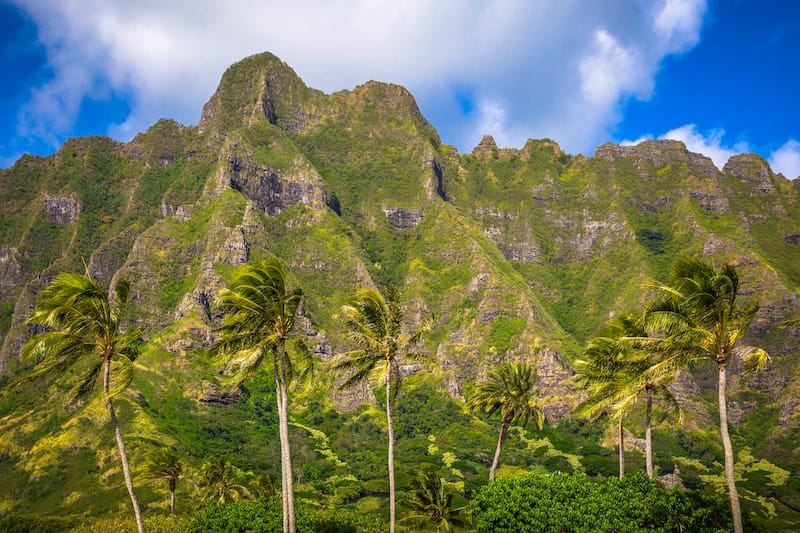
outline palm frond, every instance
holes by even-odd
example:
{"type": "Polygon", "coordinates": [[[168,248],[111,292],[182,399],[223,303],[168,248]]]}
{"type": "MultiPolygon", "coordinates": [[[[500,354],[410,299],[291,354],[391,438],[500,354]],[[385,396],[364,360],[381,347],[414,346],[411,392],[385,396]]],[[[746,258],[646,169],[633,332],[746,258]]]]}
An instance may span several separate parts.
{"type": "Polygon", "coordinates": [[[72,391],[72,397],[78,400],[83,400],[94,390],[99,376],[103,368],[104,363],[102,359],[97,359],[94,363],[82,376],[72,391]]]}

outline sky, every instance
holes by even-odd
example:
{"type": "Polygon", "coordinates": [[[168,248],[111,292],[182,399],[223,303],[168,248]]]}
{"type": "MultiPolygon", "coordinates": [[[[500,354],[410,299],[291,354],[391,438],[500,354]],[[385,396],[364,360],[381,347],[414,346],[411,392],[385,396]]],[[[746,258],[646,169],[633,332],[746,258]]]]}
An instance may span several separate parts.
{"type": "Polygon", "coordinates": [[[466,154],[488,133],[503,147],[522,147],[528,138],[551,138],[569,153],[592,155],[596,146],[610,141],[624,144],[666,138],[684,141],[689,150],[708,155],[720,169],[731,155],[754,151],[790,180],[800,175],[800,1],[763,0],[228,0],[0,0],[0,67],[4,74],[0,89],[0,169],[9,167],[24,153],[50,155],[70,136],[106,135],[125,142],[163,117],[194,126],[226,67],[240,59],[267,50],[288,63],[309,86],[331,93],[373,80],[401,84],[413,93],[423,114],[437,128],[443,141],[466,154]]]}

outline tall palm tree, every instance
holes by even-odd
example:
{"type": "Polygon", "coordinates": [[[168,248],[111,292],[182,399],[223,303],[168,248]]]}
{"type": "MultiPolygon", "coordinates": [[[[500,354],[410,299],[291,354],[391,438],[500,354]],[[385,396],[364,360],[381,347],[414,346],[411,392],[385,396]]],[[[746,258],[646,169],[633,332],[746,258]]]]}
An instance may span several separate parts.
{"type": "Polygon", "coordinates": [[[27,381],[46,374],[57,373],[62,374],[80,362],[86,369],[73,391],[76,398],[88,397],[102,375],[103,396],[113,428],[120,456],[124,480],[134,511],[138,531],[142,533],[144,529],[140,508],[135,494],[121,430],[113,405],[113,399],[127,388],[133,378],[133,363],[137,356],[140,333],[136,328],[124,333],[121,323],[130,294],[130,284],[126,281],[119,281],[114,286],[114,303],[110,301],[108,293],[88,275],[62,273],[57,276],[43,292],[27,323],[46,326],[49,331],[36,335],[27,341],[22,350],[23,357],[32,357],[38,360],[33,372],[20,381],[27,381]]]}
{"type": "Polygon", "coordinates": [[[154,481],[163,481],[167,482],[170,493],[170,514],[175,515],[175,493],[177,482],[184,477],[184,465],[179,456],[173,451],[166,447],[162,447],[148,455],[143,474],[145,478],[154,481]]]}
{"type": "Polygon", "coordinates": [[[249,494],[242,482],[242,473],[228,461],[212,455],[204,460],[199,471],[199,485],[204,491],[202,501],[213,500],[223,504],[229,501],[235,501],[249,494]]]}
{"type": "Polygon", "coordinates": [[[738,303],[739,278],[734,266],[726,265],[718,269],[695,258],[682,257],[673,265],[667,284],[655,283],[651,285],[659,297],[646,311],[645,324],[649,331],[659,332],[665,335],[664,345],[670,349],[668,355],[647,372],[654,377],[679,371],[693,361],[710,360],[717,364],[718,372],[718,404],[720,419],[720,430],[725,459],[725,472],[734,520],[734,528],[737,533],[742,532],[742,519],[734,473],[734,458],[728,427],[726,392],[728,366],[735,351],[745,362],[745,375],[764,368],[769,358],[765,350],[751,346],[737,346],[747,330],[758,308],[755,304],[740,310],[738,303]]]}
{"type": "Polygon", "coordinates": [[[654,399],[658,399],[677,414],[677,422],[681,421],[682,411],[667,385],[674,379],[675,374],[665,374],[657,376],[648,375],[647,370],[660,361],[661,353],[656,339],[649,338],[639,318],[630,313],[623,313],[606,323],[604,330],[590,341],[584,354],[585,359],[576,362],[577,384],[589,393],[589,397],[584,401],[579,410],[586,414],[606,411],[618,420],[619,444],[620,478],[624,477],[624,436],[623,419],[625,414],[639,397],[644,395],[646,403],[645,426],[645,453],[647,474],[652,479],[654,475],[652,456],[652,408],[654,399]]]}
{"type": "Polygon", "coordinates": [[[451,531],[453,525],[464,525],[460,517],[463,508],[452,509],[453,493],[448,490],[444,480],[436,473],[419,472],[416,484],[411,498],[405,502],[414,511],[401,520],[417,525],[421,525],[430,522],[435,526],[438,533],[443,529],[447,532],[451,531]]]}
{"type": "Polygon", "coordinates": [[[496,449],[489,476],[490,481],[494,480],[504,442],[509,427],[512,423],[525,425],[532,420],[538,432],[542,430],[544,422],[544,412],[535,404],[534,397],[537,392],[535,388],[536,372],[529,363],[515,362],[503,362],[498,365],[487,374],[487,379],[476,386],[475,392],[466,405],[468,410],[472,412],[483,411],[490,414],[500,411],[502,421],[496,449]]]}
{"type": "Polygon", "coordinates": [[[212,352],[226,357],[233,372],[233,384],[238,386],[270,359],[275,377],[281,454],[281,483],[283,510],[283,531],[295,533],[295,520],[293,482],[288,427],[288,399],[287,376],[291,371],[287,350],[287,343],[292,333],[303,295],[301,288],[290,288],[286,270],[276,258],[263,263],[244,267],[233,279],[229,288],[222,289],[218,296],[219,305],[226,316],[222,325],[218,330],[222,335],[212,348],[212,352]]]}
{"type": "Polygon", "coordinates": [[[394,533],[395,527],[394,429],[392,415],[392,404],[401,379],[399,364],[401,358],[420,358],[420,354],[412,350],[418,345],[422,335],[430,326],[426,322],[412,334],[404,334],[401,327],[402,315],[396,290],[389,286],[386,300],[377,289],[361,289],[352,303],[344,306],[342,310],[347,328],[347,337],[358,349],[344,353],[337,354],[333,360],[333,369],[351,372],[348,378],[343,384],[342,389],[368,380],[375,386],[386,385],[386,409],[388,436],[388,462],[390,501],[390,533],[394,533]]]}

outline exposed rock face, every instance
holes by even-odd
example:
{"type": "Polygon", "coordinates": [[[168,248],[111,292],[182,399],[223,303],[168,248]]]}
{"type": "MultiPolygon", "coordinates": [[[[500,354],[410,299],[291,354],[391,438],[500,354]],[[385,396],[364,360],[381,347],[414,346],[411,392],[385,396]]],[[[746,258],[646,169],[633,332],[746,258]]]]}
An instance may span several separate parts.
{"type": "Polygon", "coordinates": [[[0,285],[7,286],[15,286],[23,281],[23,272],[19,260],[19,252],[17,248],[13,247],[0,249],[0,285]]]}
{"type": "Polygon", "coordinates": [[[478,157],[485,158],[489,158],[497,152],[497,145],[494,139],[491,135],[484,135],[478,145],[473,149],[472,154],[478,157]]]}
{"type": "Polygon", "coordinates": [[[556,423],[573,410],[577,402],[573,383],[571,381],[574,371],[567,361],[557,352],[548,348],[544,348],[538,352],[534,365],[537,372],[536,386],[545,397],[542,406],[546,419],[550,423],[556,423]]]}
{"type": "Polygon", "coordinates": [[[625,146],[609,143],[596,147],[595,156],[607,160],[623,157],[632,159],[637,169],[657,167],[678,162],[688,163],[689,168],[705,175],[712,175],[719,172],[711,159],[701,154],[689,152],[683,142],[670,140],[652,140],[643,142],[634,146],[625,146]]]}
{"type": "Polygon", "coordinates": [[[382,210],[386,215],[389,221],[395,229],[401,230],[405,230],[414,228],[421,222],[423,217],[419,209],[394,208],[388,207],[382,207],[382,210]]]}
{"type": "Polygon", "coordinates": [[[44,204],[45,210],[53,222],[61,226],[65,226],[74,224],[80,211],[79,205],[74,194],[70,197],[53,196],[46,193],[44,195],[44,204]]]}
{"type": "Polygon", "coordinates": [[[219,386],[214,382],[204,381],[204,389],[202,393],[197,399],[198,402],[205,405],[221,407],[222,406],[232,405],[238,401],[240,394],[238,390],[234,391],[229,391],[221,390],[219,386]]]}
{"type": "Polygon", "coordinates": [[[302,157],[295,158],[290,169],[280,172],[267,166],[256,164],[249,153],[236,143],[231,143],[227,157],[228,166],[223,174],[231,188],[242,192],[269,215],[276,215],[298,203],[302,203],[319,210],[326,208],[326,191],[318,172],[302,157]]]}
{"type": "Polygon", "coordinates": [[[775,192],[775,187],[772,181],[769,166],[763,158],[755,154],[739,154],[731,157],[723,168],[724,172],[732,174],[742,181],[755,184],[755,191],[764,194],[769,194],[775,192]]]}

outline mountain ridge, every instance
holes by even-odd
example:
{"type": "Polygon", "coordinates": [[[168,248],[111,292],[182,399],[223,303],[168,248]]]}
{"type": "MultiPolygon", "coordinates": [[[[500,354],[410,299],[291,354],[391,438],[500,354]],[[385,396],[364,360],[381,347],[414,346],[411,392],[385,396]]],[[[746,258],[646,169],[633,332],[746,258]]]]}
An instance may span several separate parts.
{"type": "MultiPolygon", "coordinates": [[[[114,278],[130,278],[134,289],[129,319],[144,329],[147,376],[162,368],[175,372],[185,389],[181,397],[200,410],[221,400],[212,365],[199,356],[210,344],[220,317],[213,300],[236,266],[277,255],[307,293],[300,324],[311,349],[324,360],[345,347],[337,310],[361,287],[400,286],[409,327],[430,315],[437,319],[425,349],[436,363],[439,388],[455,399],[463,398],[491,365],[506,359],[530,359],[535,363],[545,411],[550,422],[562,421],[580,399],[569,378],[582,346],[610,316],[644,303],[648,279],[663,278],[674,256],[689,254],[735,264],[742,272],[742,295],[763,301],[750,335],[768,348],[774,360],[766,372],[748,384],[733,378],[732,421],[750,428],[767,411],[774,421],[773,435],[789,435],[800,426],[800,332],[779,325],[800,312],[800,209],[800,182],[785,179],[756,154],[733,156],[722,169],[677,141],[647,141],[635,146],[601,145],[592,157],[565,154],[552,139],[528,140],[522,148],[499,148],[488,135],[467,155],[443,143],[405,88],[375,81],[329,95],[307,87],[292,69],[272,54],[258,54],[229,67],[203,111],[197,127],[162,119],[126,144],[95,136],[67,141],[53,157],[24,156],[12,168],[0,171],[0,373],[13,374],[26,368],[15,357],[22,342],[33,330],[23,324],[40,289],[60,270],[89,271],[107,287],[114,278]]],[[[707,427],[712,419],[702,406],[708,378],[701,371],[687,374],[677,383],[695,428],[707,427]]],[[[374,396],[365,389],[332,393],[335,407],[350,412],[374,396]]],[[[132,411],[145,414],[155,400],[141,391],[153,388],[141,377],[128,397],[132,411]]],[[[800,463],[797,453],[762,442],[763,450],[788,465],[800,463]]],[[[12,450],[28,439],[16,425],[5,446],[12,450]]],[[[163,430],[153,430],[142,446],[165,436],[163,430]]],[[[152,392],[172,397],[177,392],[159,387],[152,392]]],[[[8,406],[0,415],[10,417],[16,410],[8,406]]]]}

